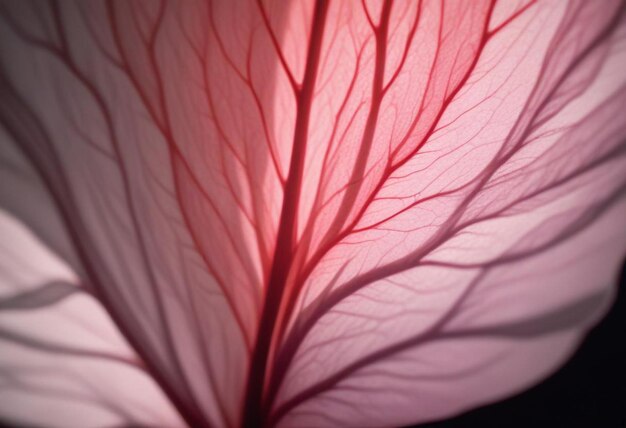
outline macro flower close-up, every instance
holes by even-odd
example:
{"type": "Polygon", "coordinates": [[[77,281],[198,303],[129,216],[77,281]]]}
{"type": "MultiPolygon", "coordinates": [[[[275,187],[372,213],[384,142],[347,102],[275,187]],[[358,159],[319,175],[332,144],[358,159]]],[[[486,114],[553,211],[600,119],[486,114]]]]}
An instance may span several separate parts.
{"type": "Polygon", "coordinates": [[[399,427],[438,421],[514,396],[541,383],[566,363],[615,303],[626,246],[626,5],[623,0],[111,0],[60,1],[0,0],[0,421],[10,427],[399,427]]]}

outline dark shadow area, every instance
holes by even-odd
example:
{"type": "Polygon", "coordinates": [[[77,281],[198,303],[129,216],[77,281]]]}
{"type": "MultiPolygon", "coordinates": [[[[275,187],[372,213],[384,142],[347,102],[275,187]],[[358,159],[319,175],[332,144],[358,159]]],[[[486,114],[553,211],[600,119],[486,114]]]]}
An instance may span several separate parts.
{"type": "Polygon", "coordinates": [[[454,418],[439,422],[414,426],[421,428],[465,428],[469,427],[490,428],[500,427],[514,428],[541,427],[626,428],[626,262],[622,267],[619,290],[616,302],[608,314],[590,333],[572,359],[561,369],[542,383],[525,392],[504,401],[475,410],[454,418]]]}

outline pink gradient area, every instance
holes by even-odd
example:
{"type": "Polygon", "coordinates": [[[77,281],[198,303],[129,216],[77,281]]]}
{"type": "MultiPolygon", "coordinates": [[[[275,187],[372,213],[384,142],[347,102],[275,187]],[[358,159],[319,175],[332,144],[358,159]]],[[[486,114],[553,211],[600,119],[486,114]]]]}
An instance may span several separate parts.
{"type": "Polygon", "coordinates": [[[4,420],[31,426],[80,427],[91,426],[115,426],[132,421],[137,425],[180,426],[182,421],[165,397],[145,371],[143,364],[128,345],[101,306],[87,294],[67,265],[43,246],[34,236],[13,218],[3,213],[0,216],[0,232],[3,236],[0,281],[0,338],[2,345],[0,360],[2,379],[0,394],[0,412],[4,420]]]}
{"type": "Polygon", "coordinates": [[[179,426],[202,427],[399,426],[444,418],[509,396],[536,384],[563,364],[612,303],[618,269],[626,250],[626,123],[620,119],[626,105],[626,28],[622,1],[420,1],[262,1],[140,2],[51,2],[7,1],[0,4],[0,325],[0,421],[49,426],[179,426]]]}

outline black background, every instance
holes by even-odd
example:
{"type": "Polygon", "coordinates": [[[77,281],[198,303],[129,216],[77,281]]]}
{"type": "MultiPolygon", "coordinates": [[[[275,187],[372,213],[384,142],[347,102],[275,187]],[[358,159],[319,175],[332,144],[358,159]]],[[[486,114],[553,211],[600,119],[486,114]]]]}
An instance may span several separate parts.
{"type": "Polygon", "coordinates": [[[626,264],[623,264],[620,279],[620,285],[617,299],[608,315],[592,330],[575,355],[562,369],[537,386],[507,400],[472,411],[451,419],[435,423],[415,426],[421,428],[465,428],[469,427],[492,428],[542,427],[559,428],[581,427],[588,428],[626,428],[626,264]]]}

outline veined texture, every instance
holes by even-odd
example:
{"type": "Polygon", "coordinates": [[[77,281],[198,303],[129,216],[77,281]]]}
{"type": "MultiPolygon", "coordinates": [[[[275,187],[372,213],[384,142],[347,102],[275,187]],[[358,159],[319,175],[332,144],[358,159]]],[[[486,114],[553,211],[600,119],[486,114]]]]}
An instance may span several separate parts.
{"type": "Polygon", "coordinates": [[[438,419],[509,396],[540,381],[565,361],[612,301],[618,268],[626,249],[626,99],[624,2],[620,1],[455,1],[433,0],[399,1],[6,1],[0,2],[0,287],[0,418],[15,424],[53,426],[313,426],[394,426],[438,419]]]}

